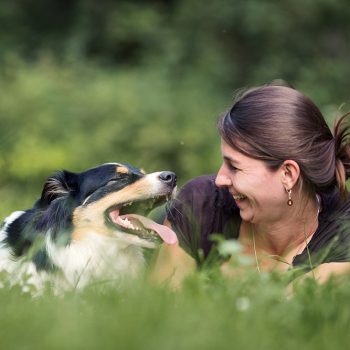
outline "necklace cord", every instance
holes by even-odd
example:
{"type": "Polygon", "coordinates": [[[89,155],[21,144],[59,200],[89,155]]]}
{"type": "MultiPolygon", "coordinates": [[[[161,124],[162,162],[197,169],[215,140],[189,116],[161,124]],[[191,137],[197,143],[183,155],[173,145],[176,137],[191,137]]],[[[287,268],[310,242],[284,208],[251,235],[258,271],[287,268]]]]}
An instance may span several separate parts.
{"type": "Polygon", "coordinates": [[[255,237],[255,233],[253,229],[252,228],[253,243],[253,247],[255,256],[256,266],[258,272],[261,273],[259,263],[257,256],[256,246],[255,237]]]}
{"type": "MultiPolygon", "coordinates": [[[[305,246],[307,253],[311,271],[313,271],[313,266],[311,256],[308,245],[309,243],[308,239],[314,235],[317,230],[317,229],[312,233],[308,236],[306,234],[306,229],[304,224],[304,230],[303,230],[305,246]]],[[[251,225],[250,224],[252,234],[253,242],[254,255],[255,255],[256,268],[259,273],[261,273],[260,266],[257,255],[255,236],[255,232],[251,225]]],[[[320,211],[321,205],[321,201],[319,195],[316,195],[316,200],[318,205],[317,207],[317,211],[314,224],[316,222],[317,222],[320,211]]],[[[277,255],[270,255],[271,258],[275,256],[275,260],[280,261],[289,265],[291,266],[293,265],[284,260],[279,256],[277,255]]],[[[299,254],[300,250],[299,248],[293,259],[299,254]]]]}

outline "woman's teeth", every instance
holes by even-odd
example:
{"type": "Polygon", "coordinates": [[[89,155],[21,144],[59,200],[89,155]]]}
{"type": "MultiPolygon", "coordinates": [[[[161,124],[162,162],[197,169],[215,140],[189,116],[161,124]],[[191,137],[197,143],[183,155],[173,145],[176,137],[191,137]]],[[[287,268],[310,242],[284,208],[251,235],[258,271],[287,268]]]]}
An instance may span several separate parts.
{"type": "Polygon", "coordinates": [[[242,195],[233,195],[234,200],[242,200],[248,198],[246,196],[242,195]]]}

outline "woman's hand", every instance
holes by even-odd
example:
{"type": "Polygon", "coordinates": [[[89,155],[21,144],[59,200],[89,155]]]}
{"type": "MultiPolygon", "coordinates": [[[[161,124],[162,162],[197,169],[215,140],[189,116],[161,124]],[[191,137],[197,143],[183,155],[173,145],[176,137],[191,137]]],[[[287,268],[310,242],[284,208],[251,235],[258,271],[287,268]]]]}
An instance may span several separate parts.
{"type": "MultiPolygon", "coordinates": [[[[178,243],[170,245],[166,244],[162,244],[159,248],[151,265],[150,279],[155,282],[168,283],[171,287],[178,288],[181,286],[183,280],[188,276],[194,272],[196,268],[196,264],[194,259],[182,249],[178,243]]],[[[166,220],[163,224],[171,229],[170,223],[166,220]]]]}
{"type": "Polygon", "coordinates": [[[338,277],[350,273],[350,262],[334,262],[330,263],[325,263],[320,265],[311,271],[306,274],[305,273],[305,277],[310,277],[314,278],[317,282],[322,283],[326,282],[329,278],[338,277]]]}

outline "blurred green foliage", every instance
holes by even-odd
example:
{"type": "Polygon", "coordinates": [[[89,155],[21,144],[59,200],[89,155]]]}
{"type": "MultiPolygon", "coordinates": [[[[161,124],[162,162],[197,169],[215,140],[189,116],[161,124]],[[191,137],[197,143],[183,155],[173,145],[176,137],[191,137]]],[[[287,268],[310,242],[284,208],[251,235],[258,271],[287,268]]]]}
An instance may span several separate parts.
{"type": "Polygon", "coordinates": [[[172,350],[182,349],[201,350],[223,349],[266,350],[315,350],[346,349],[350,340],[349,326],[350,318],[349,278],[344,278],[340,284],[333,280],[321,286],[311,279],[296,287],[293,293],[286,291],[286,283],[279,275],[267,274],[243,274],[233,280],[224,280],[212,272],[206,273],[202,271],[188,279],[182,288],[176,291],[142,282],[131,284],[129,288],[117,288],[107,285],[102,293],[92,288],[55,297],[48,292],[41,297],[35,298],[21,292],[20,288],[0,288],[0,301],[1,345],[3,349],[14,350],[20,349],[33,350],[39,349],[52,350],[72,349],[77,350],[113,349],[172,350]]]}
{"type": "Polygon", "coordinates": [[[261,84],[277,78],[284,79],[311,97],[331,120],[340,104],[349,102],[350,50],[350,9],[347,0],[306,0],[302,2],[287,0],[280,2],[269,0],[216,0],[208,2],[197,0],[140,0],[136,1],[88,0],[4,0],[0,5],[0,218],[15,210],[29,207],[41,190],[41,186],[47,176],[62,167],[76,172],[108,161],[128,162],[149,171],[168,169],[177,172],[180,184],[198,174],[215,172],[220,163],[219,142],[215,126],[217,118],[230,104],[235,90],[242,87],[261,84]]]}

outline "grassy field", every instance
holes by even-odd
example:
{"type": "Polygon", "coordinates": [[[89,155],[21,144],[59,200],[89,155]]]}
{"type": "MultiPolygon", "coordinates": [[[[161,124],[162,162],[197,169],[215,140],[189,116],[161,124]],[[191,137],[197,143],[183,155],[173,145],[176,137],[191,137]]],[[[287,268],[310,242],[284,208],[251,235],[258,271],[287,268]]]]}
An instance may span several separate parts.
{"type": "MultiPolygon", "coordinates": [[[[33,66],[17,63],[6,69],[1,80],[0,116],[0,221],[14,210],[29,208],[40,194],[43,182],[52,172],[62,168],[79,171],[104,162],[119,161],[145,167],[147,171],[176,170],[180,185],[195,175],[216,172],[220,164],[219,138],[215,127],[217,117],[230,103],[233,93],[218,89],[216,85],[208,83],[205,75],[191,73],[174,82],[169,72],[159,72],[155,70],[104,71],[93,66],[61,67],[49,61],[44,61],[33,66]]],[[[312,279],[297,287],[292,295],[286,291],[288,283],[285,276],[248,274],[232,281],[223,280],[214,270],[198,272],[186,281],[182,289],[174,291],[167,286],[158,286],[140,280],[124,288],[106,287],[103,291],[90,289],[54,297],[49,291],[37,299],[22,293],[20,289],[0,288],[0,350],[60,349],[150,349],[154,350],[181,349],[344,349],[350,342],[350,287],[350,277],[339,283],[331,282],[319,287],[312,279]]],[[[322,107],[328,116],[334,116],[335,105],[327,105],[322,107]]],[[[322,101],[321,95],[315,99],[322,101]]]]}
{"type": "Polygon", "coordinates": [[[350,322],[350,279],[346,278],[341,283],[332,281],[320,286],[310,279],[295,288],[291,295],[287,290],[285,277],[280,275],[249,273],[235,280],[225,281],[214,271],[199,271],[193,276],[187,279],[181,289],[173,290],[165,285],[160,286],[140,280],[124,288],[107,287],[102,291],[87,289],[81,292],[73,292],[54,297],[49,291],[41,297],[33,298],[17,289],[4,288],[0,290],[0,319],[1,349],[163,349],[346,349],[350,340],[349,326],[350,322]]]}

